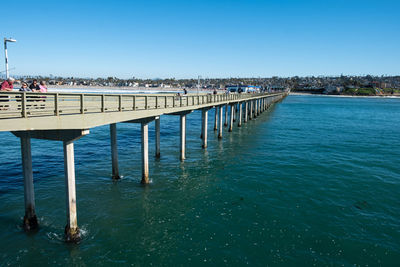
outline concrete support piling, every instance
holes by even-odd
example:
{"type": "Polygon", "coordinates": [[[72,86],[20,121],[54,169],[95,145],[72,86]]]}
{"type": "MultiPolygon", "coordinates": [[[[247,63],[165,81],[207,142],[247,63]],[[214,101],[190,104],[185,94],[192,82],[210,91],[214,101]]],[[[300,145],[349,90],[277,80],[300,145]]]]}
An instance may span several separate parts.
{"type": "Polygon", "coordinates": [[[233,124],[234,122],[233,118],[234,114],[234,105],[230,105],[230,119],[229,130],[227,131],[232,132],[233,128],[233,124]]]}
{"type": "Polygon", "coordinates": [[[158,118],[155,118],[155,156],[156,158],[160,158],[160,117],[156,117],[158,118]]]}
{"type": "Polygon", "coordinates": [[[256,113],[258,117],[260,113],[259,110],[259,99],[256,99],[256,113]]]}
{"type": "Polygon", "coordinates": [[[77,223],[76,193],[75,176],[74,151],[74,145],[73,141],[63,141],[64,153],[64,167],[65,173],[66,195],[67,217],[67,224],[65,228],[65,236],[67,242],[76,242],[80,240],[80,232],[77,223]]]}
{"type": "Polygon", "coordinates": [[[261,111],[264,112],[265,108],[264,101],[265,103],[265,99],[263,97],[261,100],[261,111]]]}
{"type": "Polygon", "coordinates": [[[222,130],[223,126],[222,128],[223,122],[223,106],[219,106],[219,126],[218,139],[222,139],[222,130]]]}
{"type": "Polygon", "coordinates": [[[148,122],[142,122],[141,125],[141,143],[142,171],[142,178],[141,183],[144,184],[148,184],[149,182],[149,162],[148,143],[148,122]]]}
{"type": "Polygon", "coordinates": [[[244,123],[247,123],[248,119],[248,101],[246,101],[245,104],[244,120],[244,123]]]}
{"type": "Polygon", "coordinates": [[[256,103],[254,99],[252,102],[252,113],[253,113],[252,117],[255,118],[256,118],[256,103]]]}
{"type": "MultiPolygon", "coordinates": [[[[186,115],[182,115],[184,114],[180,115],[180,160],[183,161],[185,160],[185,154],[186,136],[186,115]]],[[[204,123],[201,124],[204,126],[204,123]]],[[[204,133],[204,128],[203,131],[204,133]]]]}
{"type": "Polygon", "coordinates": [[[255,114],[258,118],[259,114],[259,102],[257,98],[255,101],[255,106],[256,106],[255,110],[255,114]]]}
{"type": "Polygon", "coordinates": [[[237,121],[236,120],[237,113],[237,109],[236,104],[233,104],[233,108],[234,106],[233,111],[233,122],[237,121]]]}
{"type": "Polygon", "coordinates": [[[204,119],[204,111],[202,108],[201,113],[201,129],[200,138],[203,139],[203,133],[204,119]]]}
{"type": "Polygon", "coordinates": [[[32,229],[37,227],[37,221],[35,213],[35,207],[33,181],[32,168],[31,148],[30,139],[33,138],[39,139],[61,141],[63,142],[64,158],[64,165],[66,192],[66,211],[67,223],[65,229],[65,237],[67,242],[78,242],[80,239],[80,233],[77,222],[76,190],[75,179],[74,146],[74,141],[90,133],[88,129],[67,129],[65,130],[41,130],[19,131],[13,131],[12,133],[21,139],[21,147],[24,181],[25,199],[26,213],[24,219],[24,229],[32,229]]]}
{"type": "Polygon", "coordinates": [[[218,127],[218,107],[215,107],[214,126],[214,131],[217,131],[218,127]]]}
{"type": "Polygon", "coordinates": [[[239,103],[239,107],[238,118],[238,127],[241,127],[242,123],[242,103],[239,103]]]}
{"type": "Polygon", "coordinates": [[[228,104],[226,104],[225,107],[225,120],[224,125],[225,127],[228,126],[228,104]]]}
{"type": "Polygon", "coordinates": [[[253,118],[253,110],[254,102],[253,101],[249,101],[250,106],[249,119],[250,120],[254,119],[253,118]]]}
{"type": "Polygon", "coordinates": [[[207,109],[203,109],[202,111],[203,117],[203,121],[202,119],[203,124],[203,128],[202,126],[203,131],[202,136],[203,136],[202,143],[202,148],[207,148],[207,140],[208,116],[208,111],[207,109]]]}
{"type": "Polygon", "coordinates": [[[112,178],[115,179],[120,179],[118,162],[118,158],[117,139],[117,133],[116,124],[114,123],[110,125],[111,152],[112,166],[112,178]]]}
{"type": "Polygon", "coordinates": [[[20,137],[21,143],[22,166],[23,170],[24,186],[25,213],[23,221],[23,226],[26,231],[33,230],[38,228],[38,224],[37,217],[35,211],[35,199],[34,195],[33,172],[32,167],[31,144],[31,138],[27,135],[20,137]]]}

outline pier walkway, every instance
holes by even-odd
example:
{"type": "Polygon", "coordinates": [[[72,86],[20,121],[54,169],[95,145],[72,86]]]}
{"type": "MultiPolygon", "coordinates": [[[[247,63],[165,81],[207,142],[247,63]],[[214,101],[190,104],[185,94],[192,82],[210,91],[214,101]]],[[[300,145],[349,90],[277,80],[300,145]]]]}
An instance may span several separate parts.
{"type": "Polygon", "coordinates": [[[149,180],[148,126],[150,122],[155,121],[155,133],[156,157],[160,157],[160,115],[173,115],[180,116],[180,160],[185,161],[186,135],[186,116],[195,110],[201,110],[202,114],[201,128],[202,148],[207,149],[208,113],[210,109],[215,108],[214,131],[218,131],[218,139],[222,138],[223,126],[227,127],[230,133],[236,120],[238,127],[259,115],[273,104],[285,97],[287,93],[231,94],[193,94],[178,96],[174,94],[93,94],[57,93],[0,92],[0,131],[9,131],[20,138],[24,184],[25,206],[25,214],[23,224],[25,230],[36,229],[38,225],[35,209],[31,147],[31,138],[63,141],[64,155],[67,213],[67,223],[65,231],[67,241],[78,241],[80,236],[77,221],[76,193],[75,184],[74,141],[88,134],[91,128],[103,125],[110,125],[110,133],[111,155],[113,179],[119,179],[117,137],[117,123],[141,123],[141,133],[142,183],[147,184],[149,180]]]}

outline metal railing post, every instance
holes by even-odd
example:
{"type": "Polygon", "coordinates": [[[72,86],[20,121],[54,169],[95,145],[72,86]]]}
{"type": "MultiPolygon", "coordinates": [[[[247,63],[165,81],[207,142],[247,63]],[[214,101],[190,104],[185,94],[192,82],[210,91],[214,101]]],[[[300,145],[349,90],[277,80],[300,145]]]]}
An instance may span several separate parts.
{"type": "Polygon", "coordinates": [[[24,91],[21,96],[21,107],[22,117],[25,118],[27,117],[26,102],[26,94],[24,91]]]}
{"type": "Polygon", "coordinates": [[[101,95],[101,112],[105,112],[105,95],[103,95],[105,94],[101,95]]]}
{"type": "Polygon", "coordinates": [[[84,114],[84,94],[80,94],[80,104],[81,114],[84,114]]]}
{"type": "Polygon", "coordinates": [[[58,116],[59,116],[59,95],[57,92],[55,95],[55,101],[54,99],[55,105],[55,115],[58,116]]]}

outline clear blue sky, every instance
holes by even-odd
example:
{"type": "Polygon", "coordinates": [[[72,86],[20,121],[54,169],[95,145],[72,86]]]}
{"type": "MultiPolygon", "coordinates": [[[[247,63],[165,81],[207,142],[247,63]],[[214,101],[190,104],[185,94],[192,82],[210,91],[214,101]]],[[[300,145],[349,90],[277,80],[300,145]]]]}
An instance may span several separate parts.
{"type": "MultiPolygon", "coordinates": [[[[119,0],[109,1],[48,1],[8,0],[2,4],[1,35],[18,39],[17,43],[9,45],[9,61],[12,75],[28,74],[85,77],[99,77],[116,76],[122,78],[137,77],[141,78],[172,77],[178,78],[203,77],[253,77],[357,74],[390,75],[400,74],[400,1],[388,0],[317,0],[263,0],[223,1],[213,0],[123,1],[119,0]]],[[[4,63],[4,52],[0,58],[4,63]]],[[[5,70],[3,62],[0,69],[5,70]]]]}

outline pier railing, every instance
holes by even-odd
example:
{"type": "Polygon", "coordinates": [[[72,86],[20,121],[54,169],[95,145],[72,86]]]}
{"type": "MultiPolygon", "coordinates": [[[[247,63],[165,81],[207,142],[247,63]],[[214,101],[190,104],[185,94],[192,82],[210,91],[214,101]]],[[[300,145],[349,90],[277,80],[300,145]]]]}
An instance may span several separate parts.
{"type": "Polygon", "coordinates": [[[0,92],[0,119],[15,118],[22,118],[46,116],[58,116],[76,114],[101,113],[159,109],[194,106],[231,101],[253,98],[266,95],[265,93],[253,94],[217,94],[213,95],[207,94],[202,94],[184,95],[180,96],[168,94],[161,94],[153,95],[145,94],[141,95],[135,94],[90,94],[68,93],[41,93],[19,92],[0,92]]]}

